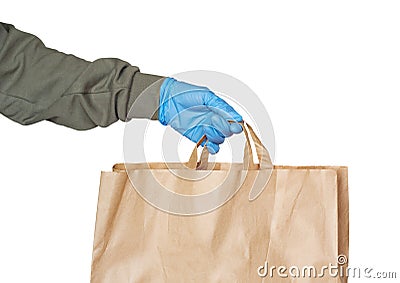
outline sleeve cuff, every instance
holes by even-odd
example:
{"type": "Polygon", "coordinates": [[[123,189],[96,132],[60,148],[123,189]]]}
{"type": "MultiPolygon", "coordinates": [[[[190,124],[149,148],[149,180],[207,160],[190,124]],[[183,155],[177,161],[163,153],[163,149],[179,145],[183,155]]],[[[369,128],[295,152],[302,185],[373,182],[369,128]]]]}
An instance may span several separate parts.
{"type": "Polygon", "coordinates": [[[130,96],[128,104],[127,115],[126,120],[128,121],[133,118],[145,118],[154,120],[158,120],[158,115],[160,92],[160,88],[165,78],[165,77],[158,76],[154,75],[137,72],[134,76],[130,92],[130,96]]]}

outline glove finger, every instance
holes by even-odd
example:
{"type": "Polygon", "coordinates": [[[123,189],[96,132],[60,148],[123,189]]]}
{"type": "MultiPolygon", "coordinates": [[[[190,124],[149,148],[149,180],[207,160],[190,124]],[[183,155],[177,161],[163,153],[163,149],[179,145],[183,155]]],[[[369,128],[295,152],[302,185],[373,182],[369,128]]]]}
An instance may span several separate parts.
{"type": "Polygon", "coordinates": [[[235,133],[233,134],[238,134],[242,132],[243,130],[242,126],[238,123],[235,122],[235,123],[230,124],[230,128],[231,132],[235,133]]]}
{"type": "Polygon", "coordinates": [[[211,154],[216,154],[219,150],[220,149],[219,145],[209,141],[206,144],[206,145],[208,149],[211,154]]]}
{"type": "Polygon", "coordinates": [[[224,142],[225,138],[224,137],[219,131],[214,128],[210,126],[206,126],[208,127],[205,127],[205,133],[207,137],[207,140],[216,144],[220,144],[224,142]]]}
{"type": "MultiPolygon", "coordinates": [[[[191,128],[182,134],[190,140],[195,143],[197,143],[202,137],[205,133],[204,132],[204,127],[200,125],[191,128]]],[[[204,145],[205,141],[203,141],[202,145],[204,145]]]]}
{"type": "MultiPolygon", "coordinates": [[[[219,132],[214,132],[211,130],[207,130],[208,128],[213,129],[212,127],[208,126],[200,126],[200,125],[192,128],[187,131],[183,134],[186,138],[190,139],[192,142],[197,143],[205,134],[207,138],[206,138],[200,145],[204,147],[208,140],[212,141],[217,144],[224,142],[217,142],[219,141],[217,136],[219,132]],[[209,134],[206,133],[208,132],[209,134]]],[[[220,138],[222,138],[223,139],[224,138],[220,136],[220,138]]]]}
{"type": "Polygon", "coordinates": [[[222,116],[218,115],[213,115],[211,118],[211,126],[215,129],[224,137],[229,137],[233,135],[233,131],[231,131],[230,123],[224,118],[222,116]]]}
{"type": "Polygon", "coordinates": [[[209,99],[206,102],[206,106],[208,106],[214,112],[221,116],[227,120],[233,120],[239,122],[243,120],[242,116],[234,110],[234,108],[227,103],[221,98],[217,96],[213,93],[210,91],[211,94],[209,99]]]}

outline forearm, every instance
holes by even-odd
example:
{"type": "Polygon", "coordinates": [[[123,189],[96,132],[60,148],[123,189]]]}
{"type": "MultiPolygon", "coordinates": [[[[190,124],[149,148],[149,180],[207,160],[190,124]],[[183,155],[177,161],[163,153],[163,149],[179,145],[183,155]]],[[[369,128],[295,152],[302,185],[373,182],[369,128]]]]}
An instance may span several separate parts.
{"type": "MultiPolygon", "coordinates": [[[[161,85],[162,77],[140,73],[138,68],[118,59],[101,59],[91,62],[83,60],[72,55],[68,55],[46,47],[37,37],[20,31],[11,26],[0,23],[0,113],[21,124],[25,125],[47,120],[73,128],[82,130],[100,126],[105,127],[119,120],[125,121],[130,107],[142,91],[154,83],[161,85]]],[[[146,101],[149,105],[143,105],[142,113],[131,113],[133,117],[150,118],[157,119],[157,112],[153,113],[158,107],[159,99],[159,87],[153,87],[145,94],[150,96],[146,101]]]]}

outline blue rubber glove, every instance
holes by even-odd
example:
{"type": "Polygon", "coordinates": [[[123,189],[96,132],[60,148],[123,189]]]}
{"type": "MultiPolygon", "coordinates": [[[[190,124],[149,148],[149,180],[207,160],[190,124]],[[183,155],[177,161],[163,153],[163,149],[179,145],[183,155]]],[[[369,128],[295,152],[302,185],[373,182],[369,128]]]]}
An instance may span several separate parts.
{"type": "Polygon", "coordinates": [[[242,118],[233,108],[222,99],[217,96],[206,87],[198,86],[178,81],[172,78],[166,78],[160,88],[160,97],[159,120],[163,125],[169,125],[174,129],[192,141],[197,143],[205,134],[208,139],[202,145],[206,144],[211,154],[216,154],[219,150],[219,145],[224,142],[225,138],[242,131],[241,125],[237,123],[228,123],[229,120],[241,122],[242,118]]]}

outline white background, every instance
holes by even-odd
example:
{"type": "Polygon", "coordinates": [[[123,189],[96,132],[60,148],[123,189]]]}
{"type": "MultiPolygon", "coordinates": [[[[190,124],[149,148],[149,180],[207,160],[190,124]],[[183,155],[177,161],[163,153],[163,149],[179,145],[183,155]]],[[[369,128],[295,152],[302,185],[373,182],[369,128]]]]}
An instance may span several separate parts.
{"type": "MultiPolygon", "coordinates": [[[[165,75],[200,69],[219,71],[232,75],[249,85],[260,97],[268,110],[274,125],[277,145],[275,164],[348,165],[351,208],[350,260],[353,266],[369,266],[381,271],[397,271],[400,277],[399,187],[400,153],[399,147],[400,43],[400,3],[396,1],[282,1],[269,2],[235,1],[104,1],[88,2],[72,0],[63,2],[37,0],[33,1],[4,1],[0,4],[1,21],[14,24],[17,28],[37,35],[47,46],[90,60],[105,57],[118,57],[140,67],[143,72],[165,75]]],[[[122,146],[124,124],[119,122],[105,129],[98,128],[87,132],[78,132],[46,122],[27,127],[21,126],[3,117],[0,124],[0,282],[89,282],[91,255],[100,171],[109,170],[114,163],[123,161],[122,146]]],[[[363,279],[359,282],[381,282],[363,279]]],[[[382,282],[396,282],[388,279],[382,282]]]]}

